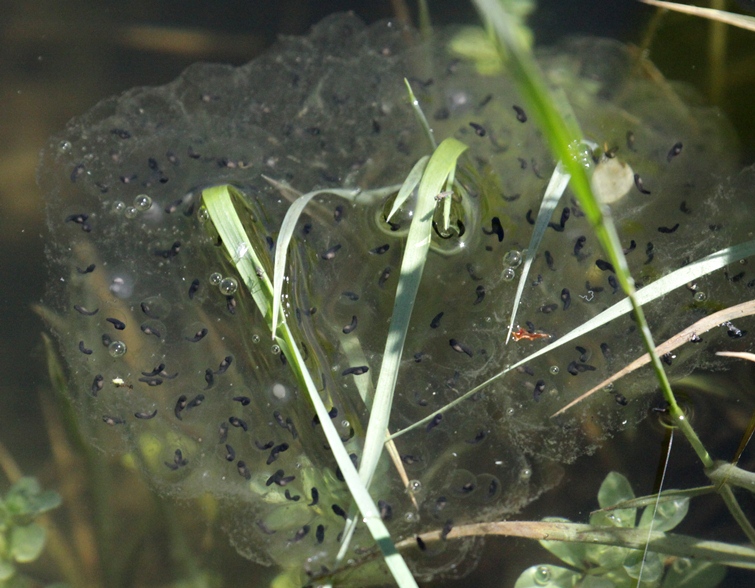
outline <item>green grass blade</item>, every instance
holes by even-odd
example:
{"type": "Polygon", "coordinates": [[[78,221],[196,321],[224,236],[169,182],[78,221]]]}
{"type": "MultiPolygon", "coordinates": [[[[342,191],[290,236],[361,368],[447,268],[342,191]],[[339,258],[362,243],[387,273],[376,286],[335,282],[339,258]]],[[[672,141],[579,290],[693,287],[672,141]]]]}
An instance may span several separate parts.
{"type": "MultiPolygon", "coordinates": [[[[321,398],[286,322],[282,321],[272,335],[285,354],[301,388],[306,391],[318,417],[329,445],[357,507],[362,512],[364,521],[380,549],[387,565],[399,585],[403,587],[415,587],[416,583],[404,560],[397,551],[382,520],[378,509],[350,458],[321,398]]],[[[230,258],[268,324],[272,328],[272,306],[273,288],[267,276],[256,271],[256,267],[262,267],[257,254],[244,230],[233,203],[233,197],[242,198],[241,194],[231,186],[217,186],[204,190],[203,202],[230,258]],[[242,256],[237,258],[239,247],[246,247],[242,256]]]]}
{"type": "Polygon", "coordinates": [[[386,220],[389,221],[396,212],[405,202],[419,184],[428,162],[430,156],[422,156],[417,162],[409,173],[401,187],[389,213],[386,220]]]}
{"type": "Polygon", "coordinates": [[[271,303],[273,288],[268,276],[264,272],[256,270],[264,267],[249,239],[233,204],[233,198],[243,199],[242,195],[232,186],[222,185],[208,188],[203,191],[203,201],[218,232],[222,236],[223,244],[230,259],[235,260],[235,265],[251,294],[256,304],[269,326],[270,325],[271,303]]]}
{"type": "Polygon", "coordinates": [[[472,0],[498,39],[500,51],[505,55],[507,65],[528,108],[533,114],[557,159],[561,161],[571,177],[571,187],[596,236],[614,268],[617,279],[630,301],[644,346],[651,357],[653,369],[669,408],[670,415],[692,446],[705,467],[710,467],[712,460],[684,415],[671,389],[669,381],[658,356],[655,352],[655,345],[641,306],[635,295],[634,286],[617,232],[611,218],[609,207],[601,205],[592,193],[586,169],[578,150],[582,138],[575,118],[562,116],[556,107],[532,54],[517,35],[512,20],[497,0],[472,0]]]}
{"type": "MultiPolygon", "coordinates": [[[[636,292],[636,297],[643,305],[664,296],[675,289],[730,264],[755,255],[755,241],[751,241],[726,248],[676,270],[636,292]]],[[[630,300],[625,298],[558,339],[491,377],[433,413],[405,428],[392,434],[390,439],[394,439],[407,432],[425,425],[438,415],[459,404],[474,394],[485,388],[511,371],[576,339],[604,325],[633,310],[630,300]]]]}
{"type": "Polygon", "coordinates": [[[405,85],[406,85],[412,107],[416,117],[421,127],[425,133],[425,135],[432,150],[436,150],[438,146],[435,139],[433,131],[428,122],[423,110],[420,106],[418,100],[414,94],[408,79],[404,78],[405,85]]]}
{"type": "Polygon", "coordinates": [[[525,254],[519,281],[513,304],[506,340],[507,345],[515,325],[517,311],[527,280],[530,268],[554,211],[567,187],[571,176],[566,173],[562,165],[558,164],[555,168],[545,192],[535,223],[529,244],[525,254]]]}
{"type": "Polygon", "coordinates": [[[458,158],[468,147],[454,138],[446,138],[431,156],[419,186],[417,202],[407,238],[395,300],[374,400],[369,420],[360,472],[363,481],[369,486],[385,442],[392,400],[407,331],[420,281],[431,241],[432,221],[436,195],[441,191],[448,177],[455,168],[458,158]]]}
{"type": "Polygon", "coordinates": [[[314,197],[327,193],[343,197],[350,200],[359,195],[360,189],[349,190],[341,189],[326,189],[310,192],[303,195],[299,193],[298,197],[291,205],[287,211],[281,226],[276,244],[274,258],[272,320],[272,334],[276,331],[281,311],[281,301],[288,247],[293,236],[298,221],[306,206],[314,197]]]}
{"type": "MultiPolygon", "coordinates": [[[[370,412],[363,453],[359,471],[362,481],[369,487],[386,441],[391,439],[387,435],[392,401],[409,323],[431,241],[432,221],[437,195],[442,191],[449,177],[453,177],[458,158],[467,149],[466,145],[453,138],[446,138],[428,160],[419,186],[417,199],[407,238],[390,325],[374,399],[370,412]]],[[[345,554],[355,527],[350,515],[336,562],[341,561],[345,554]]]]}

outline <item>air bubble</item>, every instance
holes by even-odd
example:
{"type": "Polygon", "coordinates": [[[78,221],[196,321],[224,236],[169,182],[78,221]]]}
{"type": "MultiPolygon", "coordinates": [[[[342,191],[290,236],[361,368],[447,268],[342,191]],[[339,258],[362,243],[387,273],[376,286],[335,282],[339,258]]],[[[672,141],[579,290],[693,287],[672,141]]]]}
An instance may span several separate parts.
{"type": "Polygon", "coordinates": [[[510,407],[511,408],[506,409],[506,414],[509,418],[510,417],[514,416],[515,412],[515,409],[510,407]]]}
{"type": "Polygon", "coordinates": [[[694,300],[698,302],[703,302],[707,300],[707,296],[705,292],[699,291],[694,294],[694,300]]]}
{"type": "Polygon", "coordinates": [[[551,367],[550,365],[549,371],[552,375],[556,375],[559,373],[560,369],[557,365],[552,365],[551,367]]]}
{"type": "Polygon", "coordinates": [[[531,479],[532,475],[532,470],[529,468],[526,468],[522,469],[519,475],[520,480],[525,481],[527,481],[531,479]]]}
{"type": "Polygon", "coordinates": [[[125,203],[121,201],[115,201],[113,204],[113,211],[117,213],[120,213],[124,211],[126,207],[125,203]]]}
{"type": "Polygon", "coordinates": [[[344,420],[341,421],[341,426],[346,429],[347,429],[351,426],[350,421],[344,419],[344,420]]]}
{"type": "Polygon", "coordinates": [[[505,254],[503,259],[504,265],[510,266],[512,268],[517,268],[522,262],[522,252],[515,250],[511,250],[505,254]]]}
{"type": "Polygon", "coordinates": [[[684,574],[689,571],[692,566],[692,562],[687,558],[677,558],[672,565],[672,568],[679,574],[684,574]]]}
{"type": "Polygon", "coordinates": [[[515,270],[513,268],[509,267],[505,269],[504,270],[502,274],[502,279],[505,281],[511,281],[515,278],[516,274],[515,270]]]}
{"type": "Polygon", "coordinates": [[[404,520],[408,523],[416,523],[420,520],[419,514],[413,511],[408,511],[403,516],[404,520]]]}
{"type": "Polygon", "coordinates": [[[549,566],[540,565],[536,568],[534,572],[534,580],[536,584],[543,586],[547,585],[550,581],[552,576],[551,571],[549,566]]]}
{"type": "Polygon", "coordinates": [[[112,357],[119,357],[123,356],[126,352],[127,348],[125,343],[121,341],[112,341],[108,347],[108,351],[112,357]]]}
{"type": "Polygon", "coordinates": [[[199,221],[203,223],[208,221],[210,219],[210,215],[208,210],[207,210],[205,206],[201,206],[197,212],[197,217],[199,221]]]}
{"type": "Polygon", "coordinates": [[[134,200],[134,208],[138,210],[143,212],[149,210],[152,205],[152,200],[147,194],[141,194],[136,196],[134,200]]]}
{"type": "Polygon", "coordinates": [[[60,153],[68,153],[70,152],[72,148],[72,144],[68,141],[64,140],[59,142],[58,149],[60,153]]]}
{"type": "Polygon", "coordinates": [[[407,489],[410,493],[415,494],[419,493],[422,489],[422,485],[420,481],[418,480],[410,480],[407,485],[407,489]]]}
{"type": "Polygon", "coordinates": [[[281,350],[279,346],[276,344],[275,344],[271,346],[271,350],[272,354],[276,355],[280,354],[281,350]]]}
{"type": "Polygon", "coordinates": [[[220,292],[225,295],[229,296],[235,293],[238,288],[238,284],[237,280],[231,277],[227,277],[222,279],[218,285],[220,292]]]}
{"type": "Polygon", "coordinates": [[[261,339],[260,336],[255,334],[255,335],[252,336],[252,341],[254,344],[258,344],[259,343],[261,339]]]}
{"type": "Polygon", "coordinates": [[[136,208],[132,206],[129,206],[125,208],[124,215],[129,219],[133,219],[137,217],[139,213],[139,212],[136,208]]]}
{"type": "Polygon", "coordinates": [[[209,281],[211,285],[215,286],[219,286],[223,279],[223,277],[220,273],[216,272],[213,272],[209,277],[209,281]]]}

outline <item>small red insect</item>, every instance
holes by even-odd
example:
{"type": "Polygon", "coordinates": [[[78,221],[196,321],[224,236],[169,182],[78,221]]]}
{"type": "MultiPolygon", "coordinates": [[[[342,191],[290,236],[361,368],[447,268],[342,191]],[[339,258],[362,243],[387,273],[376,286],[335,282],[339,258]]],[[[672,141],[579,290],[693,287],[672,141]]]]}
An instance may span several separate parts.
{"type": "Polygon", "coordinates": [[[534,340],[546,338],[550,338],[552,336],[550,334],[539,332],[531,333],[527,331],[520,327],[518,327],[511,335],[515,341],[526,340],[534,340]]]}

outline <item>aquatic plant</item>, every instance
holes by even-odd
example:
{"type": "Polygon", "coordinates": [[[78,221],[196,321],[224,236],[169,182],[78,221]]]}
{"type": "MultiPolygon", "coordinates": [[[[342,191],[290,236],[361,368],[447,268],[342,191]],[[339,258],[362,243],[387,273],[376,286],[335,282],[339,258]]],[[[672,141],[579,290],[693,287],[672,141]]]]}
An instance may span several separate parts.
{"type": "Polygon", "coordinates": [[[43,491],[35,478],[23,477],[14,483],[0,500],[0,586],[24,586],[31,585],[32,580],[24,575],[18,564],[24,564],[35,561],[44,550],[46,539],[46,529],[36,521],[40,515],[58,507],[61,501],[60,497],[56,492],[49,490],[43,491]]]}
{"type": "MultiPolygon", "coordinates": [[[[572,333],[621,298],[621,268],[603,254],[587,220],[592,212],[570,195],[559,201],[570,172],[589,171],[604,209],[614,217],[629,271],[644,285],[745,238],[750,227],[730,210],[753,173],[737,174],[731,129],[714,111],[686,104],[673,93],[641,76],[627,52],[614,42],[584,39],[539,55],[539,65],[562,94],[558,106],[592,143],[572,144],[558,167],[531,117],[534,107],[509,79],[481,76],[473,65],[450,57],[442,34],[423,44],[413,32],[383,22],[366,29],[356,18],[341,14],[322,22],[307,38],[282,40],[273,52],[241,68],[197,64],[168,86],[136,89],[102,103],[50,142],[39,178],[48,196],[55,276],[46,313],[69,369],[69,392],[85,436],[105,451],[129,453],[160,493],[184,499],[209,494],[218,502],[234,545],[244,556],[288,568],[295,583],[302,569],[316,577],[343,555],[354,565],[374,558],[375,543],[360,525],[347,553],[340,554],[345,519],[355,519],[354,475],[358,466],[376,504],[359,507],[397,538],[503,517],[520,509],[558,481],[561,463],[593,449],[606,435],[643,417],[654,396],[653,373],[637,372],[563,415],[550,415],[642,352],[642,341],[626,312],[537,358],[531,353],[572,333]],[[293,230],[282,282],[281,329],[273,313],[276,272],[288,209],[304,208],[293,230]],[[369,436],[381,442],[391,432],[394,462],[384,456],[375,474],[363,468],[369,436]],[[426,262],[406,272],[414,227],[425,224],[426,262]],[[405,94],[407,79],[441,146],[435,151],[405,94]],[[388,425],[369,426],[382,390],[392,397],[388,425]],[[388,322],[402,313],[409,330],[402,336],[388,322]],[[543,229],[537,254],[531,246],[532,224],[543,229]],[[411,273],[418,292],[400,306],[411,273]],[[419,214],[429,197],[437,199],[437,211],[419,214]],[[439,152],[446,163],[433,168],[439,152]]],[[[742,301],[747,281],[732,271],[728,277],[700,275],[689,289],[673,290],[644,308],[657,338],[668,338],[704,313],[742,301]]],[[[463,572],[477,544],[472,538],[427,544],[421,539],[409,559],[416,577],[463,572]]],[[[666,359],[675,377],[721,360],[684,348],[666,359]]],[[[750,347],[732,321],[705,336],[704,346],[750,347]]],[[[370,567],[355,583],[385,581],[376,567],[370,567]]]]}

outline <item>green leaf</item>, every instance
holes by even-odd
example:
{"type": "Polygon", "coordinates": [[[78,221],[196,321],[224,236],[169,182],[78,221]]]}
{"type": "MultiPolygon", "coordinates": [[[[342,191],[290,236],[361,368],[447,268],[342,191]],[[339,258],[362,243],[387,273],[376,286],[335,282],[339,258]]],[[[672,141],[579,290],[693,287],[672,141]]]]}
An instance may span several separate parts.
{"type": "Polygon", "coordinates": [[[665,532],[669,531],[676,527],[685,517],[689,508],[689,498],[679,498],[677,499],[658,503],[657,509],[652,506],[645,508],[642,514],[638,527],[645,528],[649,527],[652,521],[652,530],[665,532]]]}
{"type": "Polygon", "coordinates": [[[581,573],[572,570],[557,566],[549,565],[539,565],[530,567],[521,574],[515,583],[514,588],[570,588],[577,586],[582,577],[581,573]]]}
{"type": "MultiPolygon", "coordinates": [[[[587,557],[586,552],[587,545],[583,543],[563,541],[542,540],[538,543],[566,564],[578,569],[584,569],[587,557]]],[[[542,520],[549,522],[559,522],[570,523],[568,519],[557,517],[549,517],[542,520]]]]}
{"type": "Polygon", "coordinates": [[[430,156],[422,156],[417,162],[407,176],[398,193],[394,201],[386,220],[389,221],[396,212],[404,203],[418,185],[424,172],[430,156]]]}
{"type": "MultiPolygon", "coordinates": [[[[417,586],[415,581],[404,560],[397,551],[381,518],[379,511],[349,456],[331,419],[286,321],[282,321],[272,333],[274,338],[286,355],[301,389],[307,393],[318,417],[329,445],[356,505],[363,515],[363,520],[381,551],[387,566],[400,586],[417,586]]],[[[267,323],[268,327],[272,328],[273,287],[266,273],[256,271],[263,266],[255,249],[246,233],[233,203],[233,197],[241,198],[241,193],[227,185],[203,190],[203,202],[231,260],[267,323]],[[240,246],[244,252],[239,256],[240,246]]]]}
{"type": "Polygon", "coordinates": [[[21,563],[30,562],[36,560],[39,556],[44,546],[46,534],[45,528],[35,523],[24,526],[17,526],[13,528],[11,532],[10,549],[11,556],[17,561],[21,563]]]}
{"type": "Polygon", "coordinates": [[[31,504],[32,514],[35,516],[54,509],[58,507],[62,504],[62,497],[56,492],[48,489],[33,497],[31,504]]]}
{"type": "Polygon", "coordinates": [[[384,446],[394,391],[406,335],[425,263],[431,241],[432,219],[436,195],[440,193],[448,177],[454,172],[457,160],[468,147],[450,136],[444,140],[435,151],[428,162],[419,185],[417,201],[407,238],[395,300],[374,400],[368,424],[360,472],[363,481],[369,486],[384,446]]]}
{"type": "Polygon", "coordinates": [[[10,578],[14,575],[16,570],[15,566],[12,562],[8,561],[4,561],[0,560],[0,581],[4,582],[10,578]]]}
{"type": "MultiPolygon", "coordinates": [[[[626,477],[616,472],[610,472],[602,483],[598,493],[598,501],[601,508],[607,508],[626,500],[632,500],[635,496],[630,484],[626,477]]],[[[636,521],[636,509],[618,509],[605,512],[601,511],[594,513],[590,518],[590,524],[598,526],[613,526],[629,528],[634,528],[636,521]]]]}
{"type": "Polygon", "coordinates": [[[565,171],[564,166],[558,163],[551,177],[540,206],[528,247],[524,253],[524,258],[517,289],[514,299],[509,326],[505,342],[508,343],[515,325],[516,315],[527,280],[530,268],[554,211],[567,187],[571,176],[565,171]]]}
{"type": "Polygon", "coordinates": [[[662,588],[712,588],[722,582],[726,573],[726,567],[709,562],[684,558],[679,558],[672,563],[663,581],[662,588]]]}
{"type": "Polygon", "coordinates": [[[625,571],[630,578],[637,580],[641,575],[642,583],[655,583],[659,581],[663,575],[664,571],[663,555],[651,552],[645,552],[637,550],[633,550],[627,555],[623,566],[625,571]]]}

